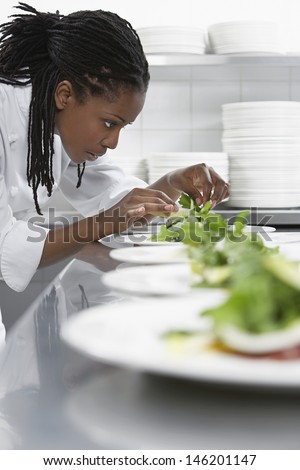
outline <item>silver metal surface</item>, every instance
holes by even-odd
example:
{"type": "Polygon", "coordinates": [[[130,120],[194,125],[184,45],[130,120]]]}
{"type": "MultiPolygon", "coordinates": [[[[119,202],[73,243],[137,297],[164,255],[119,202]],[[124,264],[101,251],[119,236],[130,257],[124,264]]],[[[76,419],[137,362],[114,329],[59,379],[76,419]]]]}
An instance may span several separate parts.
{"type": "Polygon", "coordinates": [[[60,340],[60,326],[71,316],[89,307],[119,302],[122,309],[122,298],[118,297],[101,283],[102,273],[115,268],[118,264],[109,257],[109,249],[97,242],[84,248],[76,260],[72,261],[38,298],[9,333],[6,346],[0,355],[0,449],[137,449],[141,448],[206,449],[225,448],[242,449],[299,449],[300,421],[300,396],[287,391],[263,390],[257,387],[240,387],[176,379],[114,368],[85,357],[66,347],[60,340]]]}

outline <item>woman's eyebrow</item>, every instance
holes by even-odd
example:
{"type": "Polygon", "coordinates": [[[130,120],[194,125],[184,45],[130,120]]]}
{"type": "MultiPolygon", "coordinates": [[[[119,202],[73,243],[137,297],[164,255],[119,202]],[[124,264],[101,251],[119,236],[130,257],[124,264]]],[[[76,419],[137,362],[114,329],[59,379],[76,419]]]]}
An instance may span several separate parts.
{"type": "Polygon", "coordinates": [[[111,116],[115,117],[120,120],[124,123],[127,121],[123,118],[119,116],[112,113],[105,113],[111,116]]]}

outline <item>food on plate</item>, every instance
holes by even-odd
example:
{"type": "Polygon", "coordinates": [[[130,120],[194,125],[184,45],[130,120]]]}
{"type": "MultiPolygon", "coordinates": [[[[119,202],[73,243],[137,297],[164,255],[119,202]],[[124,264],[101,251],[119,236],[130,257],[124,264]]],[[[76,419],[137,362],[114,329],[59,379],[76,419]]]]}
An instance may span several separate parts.
{"type": "Polygon", "coordinates": [[[195,287],[230,287],[230,282],[233,266],[249,253],[249,251],[273,254],[278,252],[278,248],[269,248],[265,246],[263,238],[256,232],[245,232],[244,230],[247,225],[247,219],[248,211],[240,213],[236,218],[233,225],[228,225],[228,221],[219,214],[210,211],[211,205],[210,201],[205,204],[203,208],[199,208],[190,197],[183,193],[180,199],[180,204],[186,212],[182,215],[170,218],[158,234],[158,240],[173,241],[182,241],[186,246],[192,271],[195,276],[195,287]]]}
{"type": "Polygon", "coordinates": [[[159,232],[150,238],[153,241],[178,242],[187,242],[191,240],[196,243],[204,244],[209,241],[217,242],[223,238],[228,228],[228,222],[220,215],[210,211],[211,207],[211,201],[209,201],[201,208],[195,204],[191,197],[182,192],[179,202],[182,208],[175,216],[171,216],[167,219],[165,224],[162,224],[159,232]]]}
{"type": "MultiPolygon", "coordinates": [[[[214,338],[211,344],[228,352],[260,357],[289,358],[300,358],[300,264],[289,260],[278,254],[278,248],[268,248],[258,233],[243,233],[243,215],[235,224],[232,232],[221,241],[214,243],[207,243],[200,245],[191,240],[185,242],[188,247],[192,272],[199,276],[199,281],[195,283],[194,287],[227,287],[229,296],[221,306],[205,311],[201,315],[211,319],[214,338]]],[[[181,344],[195,342],[195,332],[181,332],[180,339],[181,344]]],[[[178,344],[179,336],[175,332],[171,332],[167,339],[173,338],[178,344]]]]}
{"type": "Polygon", "coordinates": [[[257,254],[264,255],[272,255],[278,253],[278,247],[270,248],[265,246],[263,238],[257,233],[253,232],[243,233],[243,225],[234,225],[233,231],[228,232],[231,236],[226,236],[222,241],[215,243],[208,243],[201,245],[191,242],[187,242],[191,268],[194,274],[199,276],[199,281],[195,283],[195,287],[203,287],[207,286],[222,287],[231,287],[233,273],[236,265],[240,265],[240,260],[247,259],[257,254]]]}
{"type": "Polygon", "coordinates": [[[167,241],[172,240],[182,241],[187,247],[192,273],[198,278],[193,287],[225,287],[229,294],[225,302],[217,307],[202,312],[201,316],[211,320],[210,332],[178,331],[168,332],[165,337],[174,350],[198,345],[199,349],[213,347],[227,352],[256,357],[285,359],[300,358],[300,271],[299,264],[288,260],[278,253],[279,247],[270,248],[266,246],[262,237],[256,232],[245,232],[247,211],[238,215],[232,227],[221,215],[210,211],[210,201],[202,208],[197,207],[187,195],[183,194],[180,201],[185,212],[178,217],[171,218],[162,229],[159,236],[167,241]]]}
{"type": "MultiPolygon", "coordinates": [[[[214,308],[201,312],[201,318],[208,318],[212,321],[210,332],[214,336],[209,336],[210,346],[228,353],[234,353],[254,358],[300,359],[300,269],[298,263],[290,261],[279,255],[272,255],[253,250],[249,250],[232,268],[229,294],[224,303],[214,308]]],[[[171,345],[177,343],[177,349],[183,349],[187,350],[199,343],[199,348],[203,348],[203,344],[207,345],[207,333],[190,331],[180,332],[172,331],[165,335],[171,345]]]]}
{"type": "Polygon", "coordinates": [[[181,209],[175,216],[172,214],[160,228],[159,232],[152,235],[149,240],[155,242],[182,242],[191,245],[203,245],[220,242],[224,239],[228,239],[234,241],[238,238],[245,239],[245,228],[251,228],[247,231],[254,239],[259,231],[254,228],[247,225],[247,219],[248,211],[241,212],[236,218],[233,225],[229,225],[228,221],[219,214],[215,212],[211,211],[211,201],[209,201],[202,207],[197,206],[191,197],[182,192],[179,202],[181,209]]]}
{"type": "Polygon", "coordinates": [[[213,330],[218,341],[233,351],[251,355],[276,355],[276,357],[300,357],[300,276],[299,264],[288,260],[279,255],[273,256],[252,252],[246,257],[236,264],[232,274],[230,294],[227,300],[218,307],[207,311],[202,314],[209,317],[213,320],[213,330]]]}

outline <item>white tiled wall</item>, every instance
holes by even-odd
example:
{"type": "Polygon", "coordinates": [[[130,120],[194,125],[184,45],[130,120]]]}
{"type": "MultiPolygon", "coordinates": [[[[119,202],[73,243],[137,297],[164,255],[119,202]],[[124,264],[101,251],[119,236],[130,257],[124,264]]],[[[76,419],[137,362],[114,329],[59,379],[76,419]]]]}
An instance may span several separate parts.
{"type": "Polygon", "coordinates": [[[126,143],[123,135],[120,140],[120,146],[111,154],[125,157],[133,153],[137,156],[139,151],[141,159],[153,152],[164,151],[221,151],[222,124],[221,119],[221,104],[240,101],[275,100],[300,100],[300,67],[272,67],[200,66],[157,67],[151,66],[151,81],[145,106],[137,126],[133,124],[126,132],[126,143]]]}

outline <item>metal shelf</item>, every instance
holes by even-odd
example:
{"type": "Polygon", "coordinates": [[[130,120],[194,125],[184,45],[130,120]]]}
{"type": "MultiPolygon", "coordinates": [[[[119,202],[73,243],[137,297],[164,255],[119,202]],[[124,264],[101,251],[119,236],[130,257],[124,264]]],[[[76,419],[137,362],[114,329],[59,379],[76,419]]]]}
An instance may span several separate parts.
{"type": "MultiPolygon", "coordinates": [[[[249,215],[246,217],[250,225],[269,225],[277,227],[280,226],[293,226],[299,229],[300,223],[300,207],[290,208],[278,208],[280,209],[272,208],[257,208],[253,207],[249,209],[249,215]]],[[[240,213],[248,209],[246,208],[232,208],[226,205],[226,203],[222,203],[216,208],[215,212],[221,214],[224,218],[229,219],[233,222],[234,218],[240,213]]]]}
{"type": "Polygon", "coordinates": [[[150,66],[217,66],[223,65],[236,66],[282,66],[287,67],[300,66],[300,51],[297,55],[296,53],[290,54],[258,55],[224,54],[225,55],[207,54],[200,55],[194,54],[171,54],[167,55],[159,54],[150,54],[146,56],[150,66]]]}

